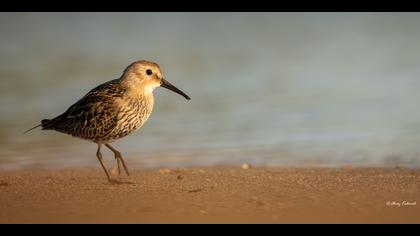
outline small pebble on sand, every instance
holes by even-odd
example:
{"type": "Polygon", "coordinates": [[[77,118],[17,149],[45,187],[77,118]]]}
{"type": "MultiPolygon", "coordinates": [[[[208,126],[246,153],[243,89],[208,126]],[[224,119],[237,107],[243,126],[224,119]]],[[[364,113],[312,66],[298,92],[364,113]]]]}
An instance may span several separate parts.
{"type": "Polygon", "coordinates": [[[161,174],[167,174],[171,172],[172,171],[166,168],[163,169],[160,169],[159,172],[161,174]]]}

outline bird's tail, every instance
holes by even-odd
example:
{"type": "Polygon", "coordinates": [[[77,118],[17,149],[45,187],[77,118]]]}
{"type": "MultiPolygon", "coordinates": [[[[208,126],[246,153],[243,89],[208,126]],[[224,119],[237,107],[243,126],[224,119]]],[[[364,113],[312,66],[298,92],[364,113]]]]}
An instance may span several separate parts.
{"type": "Polygon", "coordinates": [[[45,125],[51,120],[47,119],[43,119],[42,121],[41,119],[41,124],[34,126],[36,127],[30,128],[31,129],[25,131],[24,134],[25,134],[32,130],[41,126],[43,127],[41,128],[45,128],[45,125]]]}

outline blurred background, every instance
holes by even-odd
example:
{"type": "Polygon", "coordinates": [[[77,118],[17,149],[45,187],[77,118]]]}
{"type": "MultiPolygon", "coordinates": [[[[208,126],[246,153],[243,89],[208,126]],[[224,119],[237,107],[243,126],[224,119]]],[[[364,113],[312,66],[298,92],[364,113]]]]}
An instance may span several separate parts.
{"type": "MultiPolygon", "coordinates": [[[[162,67],[166,79],[191,96],[191,102],[164,88],[155,89],[155,108],[148,122],[137,133],[115,142],[114,146],[122,152],[131,168],[177,167],[249,164],[259,166],[400,166],[418,168],[420,164],[420,14],[416,13],[0,13],[0,169],[49,168],[99,166],[95,154],[97,145],[53,131],[34,130],[24,135],[24,131],[39,123],[41,119],[59,115],[96,85],[120,76],[126,66],[136,60],[145,59],[157,62],[162,67]]],[[[114,162],[112,153],[105,151],[105,160],[114,162]]]]}

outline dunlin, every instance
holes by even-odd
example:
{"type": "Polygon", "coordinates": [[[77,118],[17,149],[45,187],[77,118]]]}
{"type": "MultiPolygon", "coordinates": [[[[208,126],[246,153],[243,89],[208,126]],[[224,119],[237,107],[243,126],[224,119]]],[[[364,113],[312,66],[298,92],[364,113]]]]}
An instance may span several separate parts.
{"type": "Polygon", "coordinates": [[[132,133],[143,125],[149,117],[152,111],[154,102],[153,92],[155,88],[161,86],[179,94],[190,100],[190,97],[170,83],[165,79],[158,64],[144,60],[140,60],[129,65],[124,71],[120,78],[109,81],[98,86],[90,91],[78,101],[67,109],[64,113],[52,119],[43,119],[39,125],[25,132],[25,133],[41,125],[43,130],[53,130],[95,142],[98,146],[96,155],[107,177],[109,182],[114,182],[111,177],[109,172],[104,164],[100,146],[105,145],[113,152],[118,165],[118,173],[120,174],[120,166],[122,165],[127,175],[130,175],[121,153],[111,146],[110,143],[115,140],[126,136],[132,133]]]}

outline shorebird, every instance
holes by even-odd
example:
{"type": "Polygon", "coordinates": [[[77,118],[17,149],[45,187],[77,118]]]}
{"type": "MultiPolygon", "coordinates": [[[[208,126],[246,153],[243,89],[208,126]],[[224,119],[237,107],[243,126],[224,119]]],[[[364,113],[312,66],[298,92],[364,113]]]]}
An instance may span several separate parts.
{"type": "Polygon", "coordinates": [[[165,79],[158,64],[145,60],[141,60],[131,63],[124,71],[120,78],[106,82],[96,87],[90,91],[83,97],[70,107],[63,113],[52,119],[43,119],[40,124],[24,132],[25,133],[41,126],[43,130],[53,130],[87,140],[95,142],[98,146],[96,155],[106,175],[109,182],[114,182],[103,161],[101,150],[103,144],[113,152],[118,165],[118,173],[120,176],[121,170],[121,163],[126,174],[130,175],[121,153],[109,144],[115,140],[126,136],[132,133],[141,127],[147,120],[152,112],[154,101],[153,93],[154,89],[161,86],[181,95],[190,101],[190,97],[170,83],[165,79]]]}

